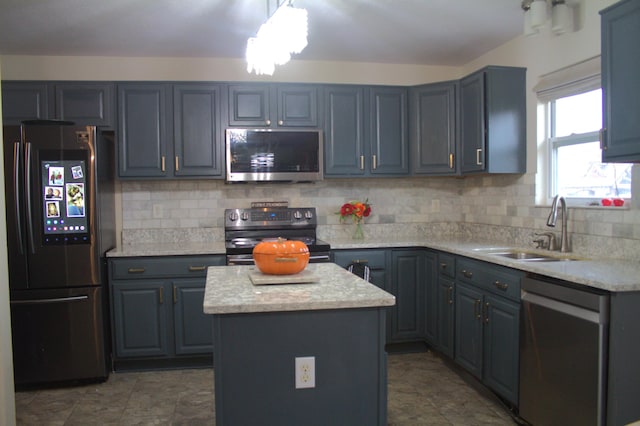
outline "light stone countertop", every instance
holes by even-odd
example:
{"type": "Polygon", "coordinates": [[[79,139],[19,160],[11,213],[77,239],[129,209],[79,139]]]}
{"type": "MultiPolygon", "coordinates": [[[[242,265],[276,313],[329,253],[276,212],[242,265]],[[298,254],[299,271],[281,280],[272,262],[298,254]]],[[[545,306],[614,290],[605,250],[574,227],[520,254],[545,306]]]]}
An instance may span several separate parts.
{"type": "Polygon", "coordinates": [[[208,268],[204,300],[204,313],[211,314],[250,313],[265,312],[359,308],[391,306],[395,304],[395,297],[374,285],[367,282],[333,263],[317,263],[308,265],[305,270],[316,276],[318,280],[310,283],[253,285],[248,274],[257,269],[253,266],[216,266],[208,268]]]}
{"type": "MultiPolygon", "coordinates": [[[[491,249],[501,248],[508,249],[517,249],[530,252],[535,251],[528,247],[519,247],[500,242],[445,238],[429,238],[417,237],[413,239],[400,237],[382,239],[368,238],[364,240],[338,240],[328,239],[332,250],[377,248],[381,249],[423,247],[443,251],[525,271],[560,279],[595,288],[616,292],[640,291],[640,264],[635,261],[607,259],[588,259],[574,253],[567,253],[568,257],[578,257],[579,261],[547,262],[525,262],[498,256],[490,253],[491,249]]],[[[161,256],[166,255],[221,255],[225,253],[224,242],[201,243],[148,244],[111,250],[107,253],[108,257],[161,256]]],[[[538,251],[548,255],[560,256],[559,252],[538,251]]]]}

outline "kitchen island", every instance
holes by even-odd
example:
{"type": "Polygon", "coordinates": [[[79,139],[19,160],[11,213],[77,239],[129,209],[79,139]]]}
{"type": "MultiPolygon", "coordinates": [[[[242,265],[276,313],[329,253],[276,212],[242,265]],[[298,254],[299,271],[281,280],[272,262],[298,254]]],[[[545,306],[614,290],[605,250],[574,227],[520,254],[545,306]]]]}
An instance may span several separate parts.
{"type": "Polygon", "coordinates": [[[395,297],[332,263],[309,264],[303,273],[309,283],[254,285],[249,275],[258,272],[254,266],[225,266],[208,268],[203,308],[205,313],[213,315],[213,333],[216,418],[219,425],[256,425],[260,424],[297,425],[358,424],[385,425],[387,397],[385,338],[385,309],[395,303],[395,297]],[[296,357],[312,366],[296,373],[296,357]]]}

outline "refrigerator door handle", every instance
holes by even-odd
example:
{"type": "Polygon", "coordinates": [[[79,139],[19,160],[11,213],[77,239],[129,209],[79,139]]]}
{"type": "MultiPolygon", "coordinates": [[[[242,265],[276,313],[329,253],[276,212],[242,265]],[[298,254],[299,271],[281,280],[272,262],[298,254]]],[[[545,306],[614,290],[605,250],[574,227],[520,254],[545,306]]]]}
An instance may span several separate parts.
{"type": "Polygon", "coordinates": [[[25,202],[26,208],[26,216],[31,220],[26,220],[27,226],[27,232],[32,253],[36,254],[35,253],[35,247],[34,234],[32,222],[33,214],[32,215],[31,192],[31,158],[32,150],[31,143],[25,143],[25,157],[24,161],[25,167],[25,184],[26,198],[25,202]]]}
{"type": "Polygon", "coordinates": [[[79,295],[81,296],[76,296],[56,298],[43,299],[23,300],[14,300],[10,301],[10,304],[15,305],[39,304],[62,303],[74,302],[87,300],[89,296],[85,295],[79,295]]]}
{"type": "Polygon", "coordinates": [[[20,175],[20,165],[21,155],[20,142],[15,142],[13,148],[13,179],[14,201],[16,220],[15,222],[16,226],[18,245],[18,250],[20,254],[24,254],[24,247],[23,242],[24,238],[22,234],[22,215],[20,211],[20,187],[19,183],[20,175]]]}

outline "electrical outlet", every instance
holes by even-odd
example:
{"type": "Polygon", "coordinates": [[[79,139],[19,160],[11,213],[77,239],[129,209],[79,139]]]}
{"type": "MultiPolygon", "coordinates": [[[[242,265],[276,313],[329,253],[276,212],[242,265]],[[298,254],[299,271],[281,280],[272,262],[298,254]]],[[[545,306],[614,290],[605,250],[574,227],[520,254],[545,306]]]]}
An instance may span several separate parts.
{"type": "Polygon", "coordinates": [[[153,218],[158,219],[163,217],[163,212],[162,205],[158,204],[154,204],[153,207],[153,218]]]}
{"type": "Polygon", "coordinates": [[[312,356],[308,357],[295,357],[295,389],[311,388],[315,388],[315,357],[312,356]]]}

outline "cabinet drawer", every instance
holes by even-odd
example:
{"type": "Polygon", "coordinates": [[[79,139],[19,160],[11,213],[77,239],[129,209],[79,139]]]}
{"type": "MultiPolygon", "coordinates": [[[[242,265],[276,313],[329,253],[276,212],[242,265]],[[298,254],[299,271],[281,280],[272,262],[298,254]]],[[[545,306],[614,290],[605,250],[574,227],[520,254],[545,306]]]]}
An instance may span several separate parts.
{"type": "Polygon", "coordinates": [[[182,277],[186,276],[201,277],[206,276],[206,271],[208,266],[220,266],[225,264],[225,256],[177,256],[155,257],[141,257],[111,260],[110,270],[112,279],[131,279],[157,277],[182,277]]]}
{"type": "Polygon", "coordinates": [[[438,253],[438,270],[440,275],[446,276],[451,278],[455,278],[455,256],[453,255],[442,253],[438,253]]]}
{"type": "Polygon", "coordinates": [[[499,294],[514,300],[519,300],[520,296],[520,281],[523,274],[522,272],[483,262],[463,258],[459,258],[457,262],[456,272],[459,280],[468,282],[496,294],[499,294]]]}
{"type": "Polygon", "coordinates": [[[344,250],[342,251],[334,251],[334,262],[340,266],[345,267],[354,262],[366,263],[371,269],[386,269],[386,250],[344,250]]]}

